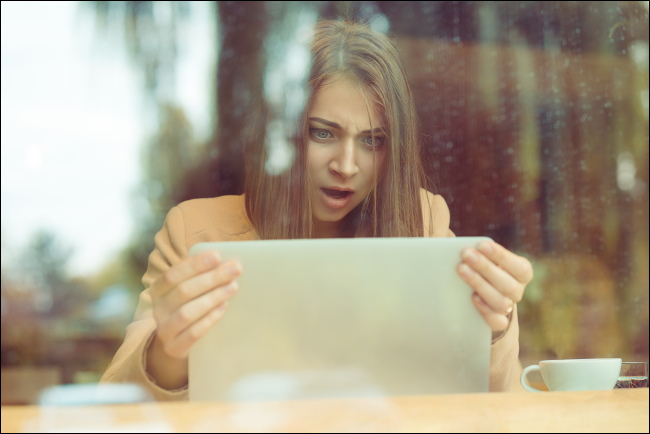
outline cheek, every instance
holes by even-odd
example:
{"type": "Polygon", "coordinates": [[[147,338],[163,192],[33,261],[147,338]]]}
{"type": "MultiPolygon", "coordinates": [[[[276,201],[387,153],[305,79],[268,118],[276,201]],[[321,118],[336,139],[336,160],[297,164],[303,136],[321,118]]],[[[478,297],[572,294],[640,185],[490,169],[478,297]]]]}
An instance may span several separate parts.
{"type": "MultiPolygon", "coordinates": [[[[357,156],[357,165],[360,170],[359,174],[360,178],[357,182],[361,181],[359,187],[363,186],[363,189],[368,192],[374,187],[374,182],[375,164],[378,168],[382,166],[379,165],[380,161],[375,155],[373,159],[373,154],[364,150],[361,156],[357,156]]],[[[378,170],[377,172],[378,176],[380,173],[378,170]]],[[[379,181],[379,175],[378,178],[379,181]]]]}
{"type": "Polygon", "coordinates": [[[307,147],[306,163],[308,168],[312,171],[317,165],[317,161],[319,160],[317,148],[310,144],[307,147]]]}
{"type": "Polygon", "coordinates": [[[369,153],[363,160],[363,170],[371,180],[368,182],[372,182],[373,175],[376,171],[377,175],[377,181],[381,180],[382,176],[385,171],[386,152],[378,152],[373,155],[369,153]]]}
{"type": "Polygon", "coordinates": [[[317,145],[308,145],[307,149],[306,162],[306,167],[308,172],[311,176],[315,176],[320,173],[327,169],[328,165],[328,155],[326,150],[321,147],[317,145]]]}

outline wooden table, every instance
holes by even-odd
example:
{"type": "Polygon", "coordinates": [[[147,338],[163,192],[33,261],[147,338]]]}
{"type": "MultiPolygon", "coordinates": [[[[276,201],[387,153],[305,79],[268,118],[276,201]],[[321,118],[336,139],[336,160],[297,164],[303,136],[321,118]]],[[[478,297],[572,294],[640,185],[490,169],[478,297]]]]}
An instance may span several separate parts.
{"type": "Polygon", "coordinates": [[[194,403],[184,402],[65,407],[2,406],[2,432],[134,432],[341,432],[630,432],[649,432],[649,393],[647,388],[591,392],[496,393],[298,401],[279,401],[232,403],[194,403]]]}

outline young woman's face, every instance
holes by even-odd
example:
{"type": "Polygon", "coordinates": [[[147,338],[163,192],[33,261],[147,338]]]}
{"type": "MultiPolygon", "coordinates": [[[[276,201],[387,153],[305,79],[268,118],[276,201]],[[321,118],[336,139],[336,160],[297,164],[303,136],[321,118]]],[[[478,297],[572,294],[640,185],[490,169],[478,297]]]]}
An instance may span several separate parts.
{"type": "Polygon", "coordinates": [[[384,137],[379,117],[373,112],[369,112],[366,100],[358,88],[349,80],[339,79],[321,88],[315,96],[309,115],[309,122],[307,163],[313,182],[311,195],[314,224],[340,221],[367,197],[374,185],[376,175],[378,183],[387,151],[384,137]],[[371,133],[371,125],[375,135],[371,133]]]}

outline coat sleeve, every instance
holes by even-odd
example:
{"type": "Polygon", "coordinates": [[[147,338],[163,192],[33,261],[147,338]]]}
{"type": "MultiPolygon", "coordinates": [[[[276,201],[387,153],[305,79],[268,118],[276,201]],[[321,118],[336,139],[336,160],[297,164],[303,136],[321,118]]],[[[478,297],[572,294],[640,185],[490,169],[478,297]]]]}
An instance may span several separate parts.
{"type": "MultiPolygon", "coordinates": [[[[489,391],[508,391],[519,372],[519,330],[516,304],[508,326],[505,331],[493,337],[491,346],[489,391]]],[[[454,237],[455,235],[450,228],[450,214],[449,209],[443,197],[439,195],[435,195],[425,190],[421,190],[422,208],[424,223],[424,236],[443,237],[454,237]]]]}
{"type": "Polygon", "coordinates": [[[149,257],[147,270],[142,279],[144,288],[139,297],[139,302],[135,313],[133,322],[127,327],[124,340],[101,379],[99,383],[134,383],[139,385],[149,392],[154,399],[158,401],[187,399],[187,386],[177,390],[170,391],[160,388],[146,372],[146,351],[154,335],[156,327],[152,309],[152,302],[149,288],[155,279],[176,263],[187,256],[187,252],[185,228],[182,209],[177,206],[170,210],[161,229],[155,236],[155,247],[149,257]]]}

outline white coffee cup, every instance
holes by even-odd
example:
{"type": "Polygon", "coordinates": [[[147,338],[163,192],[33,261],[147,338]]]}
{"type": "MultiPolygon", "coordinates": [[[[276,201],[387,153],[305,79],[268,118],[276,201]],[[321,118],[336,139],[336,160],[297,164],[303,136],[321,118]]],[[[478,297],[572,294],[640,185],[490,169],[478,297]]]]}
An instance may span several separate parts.
{"type": "Polygon", "coordinates": [[[614,389],[620,372],[622,359],[618,358],[597,358],[589,359],[542,360],[538,365],[532,365],[525,368],[522,373],[520,379],[522,386],[527,390],[533,392],[539,392],[542,390],[529,386],[526,377],[530,372],[539,371],[546,385],[550,391],[574,391],[597,390],[609,390],[614,389]]]}

